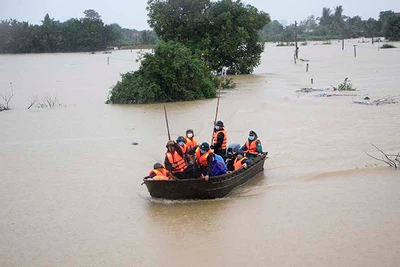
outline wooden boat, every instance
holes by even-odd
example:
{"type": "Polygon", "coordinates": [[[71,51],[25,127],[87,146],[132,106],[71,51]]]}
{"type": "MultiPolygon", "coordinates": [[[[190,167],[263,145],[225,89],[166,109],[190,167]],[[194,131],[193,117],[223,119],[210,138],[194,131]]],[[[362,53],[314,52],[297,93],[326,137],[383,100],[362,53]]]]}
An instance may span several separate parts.
{"type": "Polygon", "coordinates": [[[208,199],[221,198],[226,196],[235,188],[247,182],[259,173],[263,171],[264,167],[264,163],[267,158],[268,152],[263,152],[259,157],[255,158],[251,164],[247,168],[243,168],[233,172],[218,176],[210,177],[208,181],[200,178],[173,180],[153,180],[143,179],[143,182],[146,186],[151,196],[156,198],[175,199],[208,199]]]}

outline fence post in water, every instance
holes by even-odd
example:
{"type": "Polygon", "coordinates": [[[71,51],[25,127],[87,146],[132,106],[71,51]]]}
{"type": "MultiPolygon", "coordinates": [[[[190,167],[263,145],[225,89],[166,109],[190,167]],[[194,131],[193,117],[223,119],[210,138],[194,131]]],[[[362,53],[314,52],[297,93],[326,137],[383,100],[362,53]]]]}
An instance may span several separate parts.
{"type": "Polygon", "coordinates": [[[354,57],[356,57],[356,46],[358,45],[354,45],[354,57]]]}
{"type": "Polygon", "coordinates": [[[342,39],[342,50],[344,50],[344,39],[342,39]]]}
{"type": "Polygon", "coordinates": [[[307,63],[306,68],[306,72],[308,72],[309,67],[309,63],[307,63]]]}
{"type": "Polygon", "coordinates": [[[294,54],[294,63],[297,64],[296,59],[296,54],[294,54]]]}
{"type": "Polygon", "coordinates": [[[311,84],[313,84],[313,78],[311,78],[311,84]]]}
{"type": "Polygon", "coordinates": [[[108,55],[107,60],[108,66],[109,64],[109,57],[108,55]]]}

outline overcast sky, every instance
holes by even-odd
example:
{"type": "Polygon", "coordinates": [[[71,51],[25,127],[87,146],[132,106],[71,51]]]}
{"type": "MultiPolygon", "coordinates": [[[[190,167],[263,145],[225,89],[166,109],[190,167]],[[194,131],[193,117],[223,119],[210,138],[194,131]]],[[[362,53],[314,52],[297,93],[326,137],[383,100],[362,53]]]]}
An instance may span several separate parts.
{"type": "MultiPolygon", "coordinates": [[[[27,21],[33,24],[40,24],[47,12],[51,17],[62,22],[72,18],[80,18],[84,16],[83,11],[87,9],[94,9],[101,15],[104,22],[108,24],[113,23],[118,23],[121,27],[141,30],[150,29],[147,23],[147,0],[65,0],[61,1],[57,0],[0,0],[0,20],[12,18],[22,21],[27,21]]],[[[277,20],[282,23],[289,24],[303,20],[310,15],[321,16],[323,7],[333,8],[338,5],[342,5],[344,10],[343,14],[351,17],[358,15],[364,20],[371,17],[377,19],[380,11],[393,10],[391,11],[400,12],[400,0],[340,0],[287,0],[283,1],[277,0],[273,1],[263,0],[242,0],[243,3],[250,4],[263,11],[270,14],[272,20],[277,20]]]]}

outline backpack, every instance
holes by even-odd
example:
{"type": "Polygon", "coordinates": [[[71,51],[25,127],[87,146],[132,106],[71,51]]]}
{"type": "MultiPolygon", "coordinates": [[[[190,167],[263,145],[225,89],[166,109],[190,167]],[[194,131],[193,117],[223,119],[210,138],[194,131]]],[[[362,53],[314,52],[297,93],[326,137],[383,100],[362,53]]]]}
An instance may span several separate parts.
{"type": "Polygon", "coordinates": [[[212,169],[213,176],[217,176],[220,175],[228,173],[227,172],[227,168],[224,160],[220,155],[214,154],[214,157],[212,169]]]}

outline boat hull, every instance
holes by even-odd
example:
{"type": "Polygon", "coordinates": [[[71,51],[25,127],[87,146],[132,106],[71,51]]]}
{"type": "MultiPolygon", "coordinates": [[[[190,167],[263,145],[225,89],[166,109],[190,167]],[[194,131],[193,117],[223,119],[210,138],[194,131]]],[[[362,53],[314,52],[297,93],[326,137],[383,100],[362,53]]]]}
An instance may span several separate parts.
{"type": "Polygon", "coordinates": [[[264,167],[264,163],[267,157],[267,152],[261,154],[261,156],[254,159],[252,164],[245,169],[243,168],[228,174],[225,174],[220,176],[210,177],[208,181],[198,178],[192,179],[170,180],[165,181],[144,179],[144,182],[151,196],[155,198],[176,199],[208,199],[221,198],[226,196],[235,188],[247,182],[259,173],[263,171],[264,167]]]}

